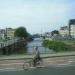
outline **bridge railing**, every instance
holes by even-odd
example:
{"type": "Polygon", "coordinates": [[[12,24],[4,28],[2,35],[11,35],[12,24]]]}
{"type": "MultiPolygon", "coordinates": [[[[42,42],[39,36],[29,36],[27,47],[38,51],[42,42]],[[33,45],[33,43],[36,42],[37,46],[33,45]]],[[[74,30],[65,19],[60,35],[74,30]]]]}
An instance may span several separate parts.
{"type": "Polygon", "coordinates": [[[35,50],[36,52],[36,47],[38,47],[39,52],[42,54],[49,54],[54,52],[54,51],[48,48],[46,48],[42,46],[31,46],[27,47],[27,54],[34,54],[35,50]]]}
{"type": "Polygon", "coordinates": [[[1,42],[0,43],[0,48],[8,46],[13,44],[17,42],[19,40],[17,39],[10,39],[12,40],[8,40],[1,42]]]}

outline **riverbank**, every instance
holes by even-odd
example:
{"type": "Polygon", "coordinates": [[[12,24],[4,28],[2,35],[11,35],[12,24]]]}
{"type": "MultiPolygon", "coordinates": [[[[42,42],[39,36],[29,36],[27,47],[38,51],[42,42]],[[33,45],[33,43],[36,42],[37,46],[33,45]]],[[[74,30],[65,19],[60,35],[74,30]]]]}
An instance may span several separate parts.
{"type": "Polygon", "coordinates": [[[75,51],[75,43],[69,44],[70,42],[65,40],[63,41],[59,40],[44,40],[43,42],[43,46],[50,49],[53,49],[53,51],[58,52],[63,52],[66,51],[64,52],[69,51],[75,51]],[[66,41],[67,42],[63,42],[65,41],[66,41]]]}
{"type": "MultiPolygon", "coordinates": [[[[75,56],[75,51],[71,51],[73,52],[61,52],[50,54],[41,54],[42,59],[43,58],[47,58],[60,57],[71,56],[75,56]]],[[[16,60],[21,59],[19,60],[24,59],[30,59],[34,57],[34,55],[26,55],[22,54],[24,55],[15,55],[3,56],[4,55],[0,56],[0,60],[16,60]]]]}

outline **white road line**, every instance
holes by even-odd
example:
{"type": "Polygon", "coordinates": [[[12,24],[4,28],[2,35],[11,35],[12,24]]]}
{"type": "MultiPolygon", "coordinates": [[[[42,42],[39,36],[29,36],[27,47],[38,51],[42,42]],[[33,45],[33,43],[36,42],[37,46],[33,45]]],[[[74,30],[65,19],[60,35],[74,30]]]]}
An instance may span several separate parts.
{"type": "Polygon", "coordinates": [[[55,61],[45,61],[48,62],[57,62],[55,61]]]}
{"type": "Polygon", "coordinates": [[[75,65],[69,64],[71,65],[66,64],[68,65],[58,65],[55,67],[73,67],[71,66],[75,67],[75,65]]]}
{"type": "Polygon", "coordinates": [[[66,61],[64,60],[55,60],[58,61],[66,61]]]}
{"type": "Polygon", "coordinates": [[[49,60],[45,60],[48,62],[53,62],[62,61],[66,61],[62,59],[60,60],[51,60],[53,61],[49,60]]]}
{"type": "Polygon", "coordinates": [[[23,69],[11,68],[3,68],[5,69],[0,69],[0,72],[7,71],[22,71],[23,69]]]}
{"type": "Polygon", "coordinates": [[[67,61],[71,63],[74,61],[67,61]]]}
{"type": "Polygon", "coordinates": [[[58,67],[64,66],[71,65],[69,61],[68,63],[62,64],[57,64],[57,68],[58,67]]]}
{"type": "MultiPolygon", "coordinates": [[[[15,69],[17,68],[3,68],[6,70],[11,69],[9,70],[15,69]]],[[[0,70],[2,70],[1,68],[0,70]]]]}
{"type": "Polygon", "coordinates": [[[70,64],[58,64],[59,66],[68,65],[70,64]]]}
{"type": "Polygon", "coordinates": [[[13,65],[22,64],[24,63],[13,63],[9,64],[0,64],[1,65],[13,65]]]}
{"type": "Polygon", "coordinates": [[[69,61],[75,61],[75,59],[69,59],[69,61]]]}
{"type": "MultiPolygon", "coordinates": [[[[24,63],[11,63],[9,64],[0,64],[1,66],[4,65],[2,66],[11,65],[20,65],[24,63]]],[[[55,61],[45,61],[51,63],[53,62],[57,62],[58,60],[57,60],[55,61]]],[[[68,62],[70,63],[74,61],[69,60],[68,62]]],[[[66,61],[64,60],[59,60],[59,61],[66,61]]]]}

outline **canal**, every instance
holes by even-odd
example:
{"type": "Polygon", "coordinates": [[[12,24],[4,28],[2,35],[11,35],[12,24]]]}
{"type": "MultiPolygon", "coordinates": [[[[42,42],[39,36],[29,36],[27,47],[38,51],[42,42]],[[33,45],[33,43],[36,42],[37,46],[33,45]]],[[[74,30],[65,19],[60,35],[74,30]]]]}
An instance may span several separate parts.
{"type": "Polygon", "coordinates": [[[39,52],[42,53],[53,53],[53,50],[51,50],[42,46],[43,40],[42,38],[35,38],[33,41],[28,43],[27,46],[27,52],[28,54],[32,54],[35,50],[36,47],[38,47],[39,52]]]}

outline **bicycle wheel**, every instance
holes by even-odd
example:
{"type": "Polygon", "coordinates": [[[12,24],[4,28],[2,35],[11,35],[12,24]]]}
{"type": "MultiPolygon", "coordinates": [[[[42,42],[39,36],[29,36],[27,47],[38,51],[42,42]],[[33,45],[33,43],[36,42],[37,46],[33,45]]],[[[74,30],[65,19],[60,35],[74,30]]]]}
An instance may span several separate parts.
{"type": "Polygon", "coordinates": [[[31,60],[27,60],[29,61],[24,62],[23,67],[24,70],[28,70],[29,69],[32,67],[33,67],[33,61],[31,60]]]}
{"type": "Polygon", "coordinates": [[[31,66],[29,62],[24,62],[23,67],[24,70],[28,70],[30,67],[31,66]]]}

